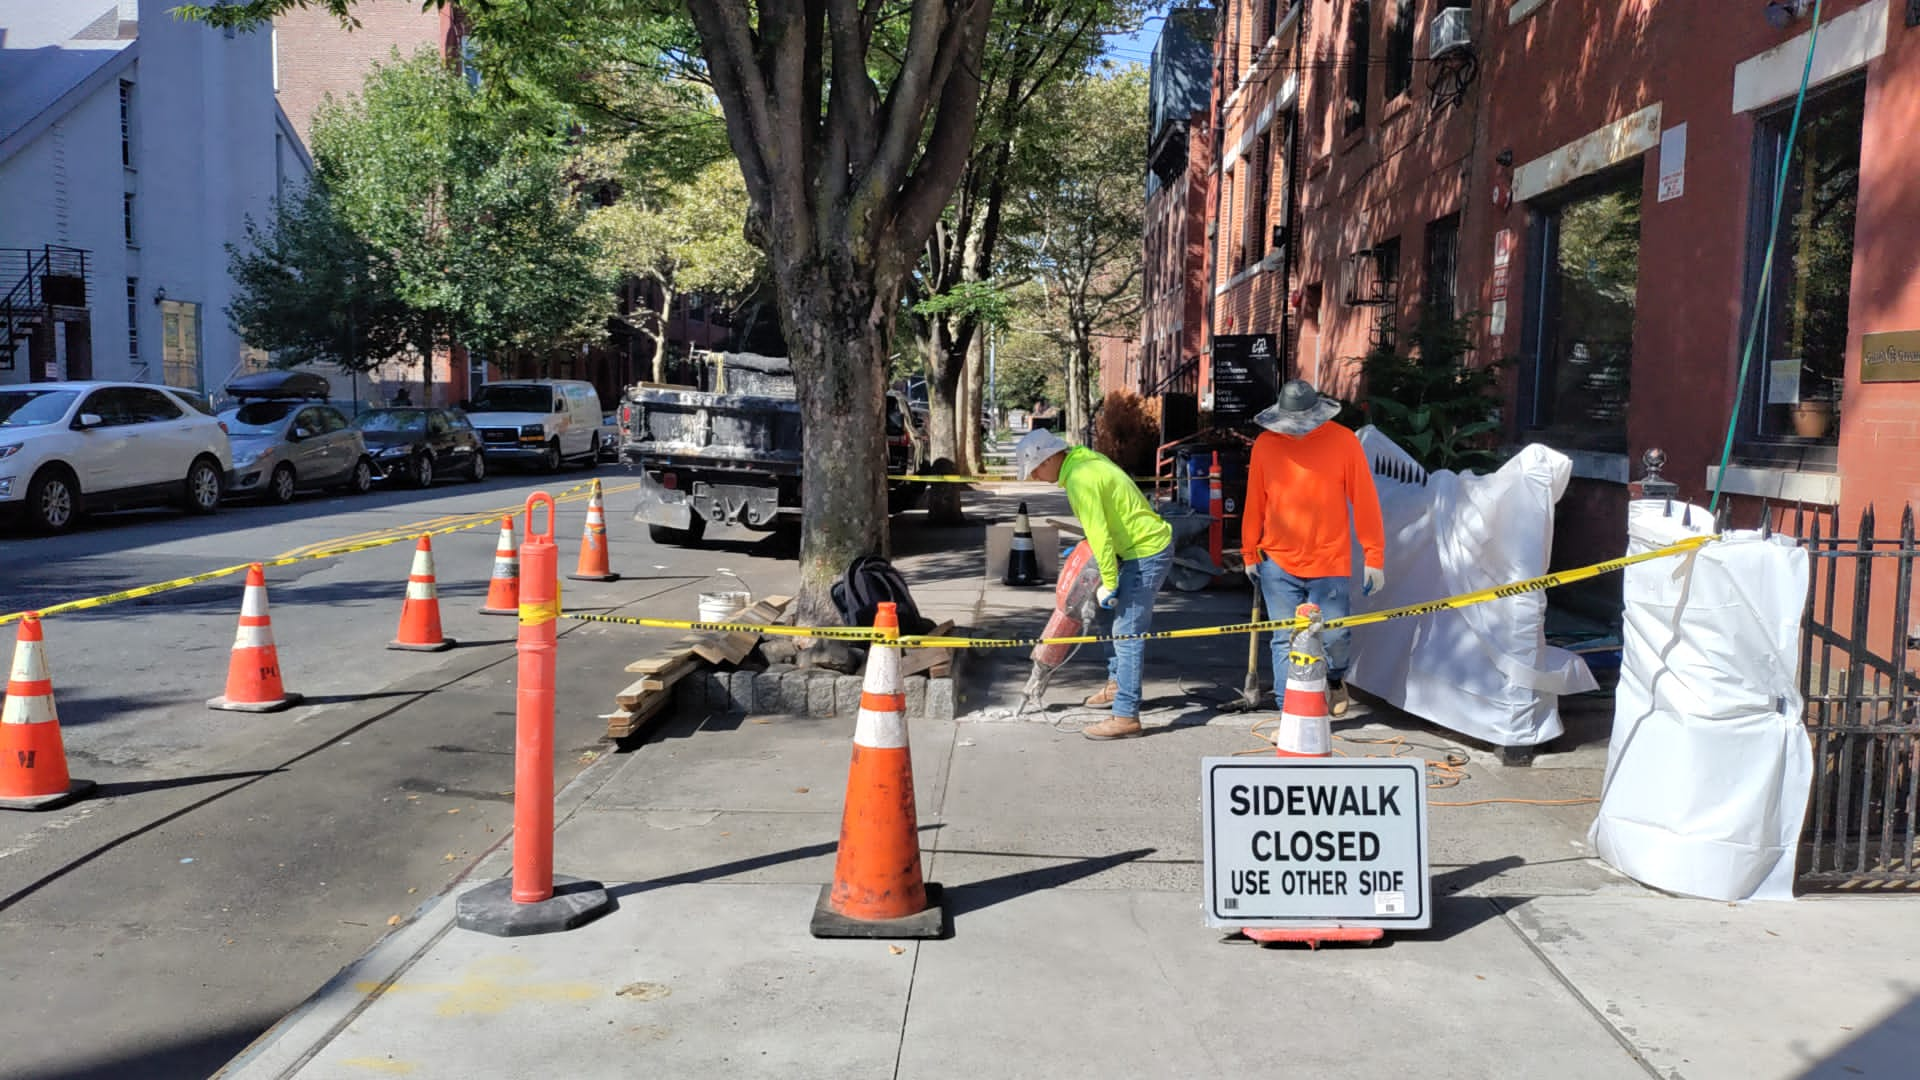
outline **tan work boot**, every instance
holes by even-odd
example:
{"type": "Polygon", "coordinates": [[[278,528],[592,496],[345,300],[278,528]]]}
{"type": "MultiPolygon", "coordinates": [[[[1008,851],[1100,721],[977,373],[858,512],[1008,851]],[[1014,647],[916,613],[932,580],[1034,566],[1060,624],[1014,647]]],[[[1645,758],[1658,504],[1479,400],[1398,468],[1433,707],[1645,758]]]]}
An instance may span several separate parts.
{"type": "Polygon", "coordinates": [[[1136,737],[1142,733],[1142,726],[1137,718],[1116,715],[1082,729],[1082,733],[1086,738],[1099,741],[1136,737]]]}
{"type": "Polygon", "coordinates": [[[1117,697],[1117,682],[1109,680],[1102,689],[1084,701],[1084,707],[1095,709],[1111,709],[1117,697]]]}
{"type": "Polygon", "coordinates": [[[1334,717],[1342,717],[1347,713],[1349,706],[1349,694],[1344,681],[1329,681],[1328,692],[1329,714],[1334,717]]]}

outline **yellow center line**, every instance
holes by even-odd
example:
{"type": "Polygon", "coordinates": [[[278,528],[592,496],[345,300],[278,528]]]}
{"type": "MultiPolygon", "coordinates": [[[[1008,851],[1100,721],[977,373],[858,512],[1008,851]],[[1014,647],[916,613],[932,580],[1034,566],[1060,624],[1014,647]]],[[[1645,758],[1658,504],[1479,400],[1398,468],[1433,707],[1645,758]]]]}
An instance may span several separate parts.
{"type": "MultiPolygon", "coordinates": [[[[282,559],[299,557],[313,552],[413,535],[420,533],[476,525],[508,515],[521,513],[526,505],[522,502],[498,508],[461,514],[451,514],[388,528],[368,530],[348,536],[333,538],[300,546],[275,557],[282,559]]],[[[568,503],[584,501],[592,495],[588,487],[554,496],[556,503],[568,503]]],[[[603,495],[635,490],[642,485],[638,480],[602,486],[603,495]]]]}

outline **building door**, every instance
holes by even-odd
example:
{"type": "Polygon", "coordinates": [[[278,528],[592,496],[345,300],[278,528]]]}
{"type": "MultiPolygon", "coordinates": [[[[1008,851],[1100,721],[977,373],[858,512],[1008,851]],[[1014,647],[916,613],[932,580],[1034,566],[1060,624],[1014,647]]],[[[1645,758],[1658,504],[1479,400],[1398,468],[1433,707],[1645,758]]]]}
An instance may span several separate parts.
{"type": "Polygon", "coordinates": [[[199,392],[203,385],[200,361],[199,316],[197,303],[167,300],[161,302],[162,316],[162,360],[164,385],[199,392]]]}
{"type": "Polygon", "coordinates": [[[1530,425],[1560,447],[1610,452],[1625,452],[1640,239],[1641,168],[1637,160],[1630,168],[1581,187],[1563,201],[1537,209],[1534,215],[1525,369],[1530,388],[1530,425]]]}

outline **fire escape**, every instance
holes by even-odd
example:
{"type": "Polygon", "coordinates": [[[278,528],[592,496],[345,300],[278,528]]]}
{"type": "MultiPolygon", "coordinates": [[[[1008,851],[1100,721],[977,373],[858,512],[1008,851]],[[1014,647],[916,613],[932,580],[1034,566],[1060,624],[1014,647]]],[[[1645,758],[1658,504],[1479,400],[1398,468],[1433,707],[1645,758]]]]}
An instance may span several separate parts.
{"type": "Polygon", "coordinates": [[[31,381],[44,381],[59,378],[55,336],[65,327],[67,378],[80,379],[91,377],[91,340],[88,252],[82,249],[47,244],[38,248],[0,248],[0,319],[0,371],[12,371],[24,346],[31,381]]]}

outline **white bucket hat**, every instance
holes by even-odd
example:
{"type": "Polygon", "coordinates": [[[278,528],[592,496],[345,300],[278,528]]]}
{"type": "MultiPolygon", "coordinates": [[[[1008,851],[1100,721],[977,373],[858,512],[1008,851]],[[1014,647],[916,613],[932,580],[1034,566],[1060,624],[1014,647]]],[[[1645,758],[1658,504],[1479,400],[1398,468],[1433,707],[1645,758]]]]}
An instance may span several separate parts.
{"type": "Polygon", "coordinates": [[[1021,438],[1015,447],[1015,463],[1020,481],[1024,481],[1030,478],[1035,469],[1054,456],[1072,449],[1071,445],[1050,430],[1037,427],[1021,438]]]}
{"type": "Polygon", "coordinates": [[[1293,379],[1282,386],[1276,403],[1256,416],[1255,422],[1269,430],[1283,435],[1300,436],[1308,434],[1336,415],[1343,405],[1338,400],[1321,394],[1309,383],[1301,379],[1293,379]]]}

